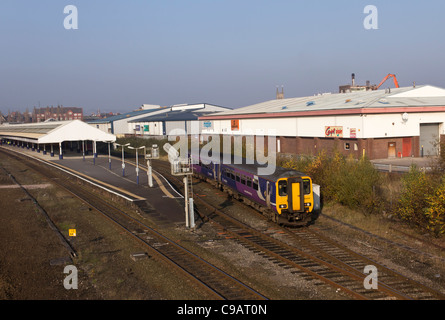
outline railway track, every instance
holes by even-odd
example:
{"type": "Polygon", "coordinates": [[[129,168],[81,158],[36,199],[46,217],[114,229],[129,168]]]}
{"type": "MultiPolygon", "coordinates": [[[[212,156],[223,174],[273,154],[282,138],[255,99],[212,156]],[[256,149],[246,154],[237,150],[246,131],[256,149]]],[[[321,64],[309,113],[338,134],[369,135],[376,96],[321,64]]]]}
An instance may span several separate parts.
{"type": "Polygon", "coordinates": [[[294,241],[294,245],[298,245],[319,258],[332,263],[342,268],[361,275],[366,266],[374,266],[378,272],[378,285],[386,287],[401,294],[409,299],[418,300],[441,300],[445,299],[445,295],[435,290],[409,278],[401,274],[346,247],[316,231],[310,228],[306,228],[298,230],[286,228],[284,232],[289,236],[291,241],[294,241]]]}
{"type": "MultiPolygon", "coordinates": [[[[444,295],[437,291],[410,279],[372,260],[349,249],[309,228],[292,229],[275,226],[279,233],[281,239],[257,230],[237,220],[210,203],[209,199],[204,200],[199,197],[195,197],[195,204],[201,217],[211,223],[228,237],[232,238],[254,252],[263,256],[284,268],[295,270],[291,272],[306,276],[339,289],[355,299],[384,299],[417,300],[445,299],[444,295]],[[365,266],[372,266],[377,272],[377,289],[366,289],[365,283],[369,274],[365,273],[365,266]]],[[[155,168],[169,176],[169,164],[157,161],[155,168]]],[[[181,182],[176,177],[170,176],[178,188],[180,191],[181,182]]],[[[256,213],[263,219],[263,215],[256,213]]]]}
{"type": "Polygon", "coordinates": [[[235,278],[186,249],[171,239],[167,237],[104,200],[103,197],[96,195],[86,188],[67,179],[63,179],[53,168],[26,157],[0,149],[4,153],[10,157],[20,161],[27,166],[47,178],[53,183],[84,202],[93,209],[114,223],[116,226],[141,243],[151,256],[155,257],[164,262],[171,268],[178,271],[195,283],[195,285],[206,291],[213,299],[236,300],[267,300],[267,298],[254,290],[235,278]]]}

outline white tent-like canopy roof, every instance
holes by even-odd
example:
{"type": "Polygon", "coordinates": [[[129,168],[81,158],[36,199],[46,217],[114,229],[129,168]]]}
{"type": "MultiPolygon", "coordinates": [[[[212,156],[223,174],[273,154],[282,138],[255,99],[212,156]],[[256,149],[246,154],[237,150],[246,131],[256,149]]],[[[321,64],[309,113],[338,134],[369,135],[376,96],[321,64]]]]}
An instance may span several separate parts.
{"type": "Polygon", "coordinates": [[[23,124],[18,124],[0,125],[0,137],[15,140],[43,144],[61,143],[65,141],[87,141],[116,142],[116,136],[112,134],[106,133],[99,129],[95,128],[80,120],[73,120],[71,121],[53,121],[37,123],[23,124]]]}

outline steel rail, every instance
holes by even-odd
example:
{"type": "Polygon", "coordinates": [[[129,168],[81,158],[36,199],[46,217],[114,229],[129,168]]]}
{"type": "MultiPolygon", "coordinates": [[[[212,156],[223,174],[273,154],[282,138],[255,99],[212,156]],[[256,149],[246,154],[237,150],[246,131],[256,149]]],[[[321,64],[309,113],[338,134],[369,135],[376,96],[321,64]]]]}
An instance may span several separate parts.
{"type": "MultiPolygon", "coordinates": [[[[320,248],[315,246],[307,241],[305,241],[307,246],[321,254],[335,264],[331,264],[327,262],[300,250],[298,250],[300,255],[304,255],[320,263],[326,264],[336,271],[345,273],[352,278],[363,282],[367,275],[334,256],[324,251],[320,248]]],[[[434,298],[444,299],[444,296],[438,292],[406,277],[365,257],[346,248],[341,248],[354,256],[359,257],[365,261],[371,263],[375,266],[378,266],[378,270],[384,270],[389,274],[395,275],[399,279],[410,283],[414,289],[418,288],[432,294],[434,298]]],[[[403,290],[395,288],[391,285],[379,280],[377,290],[384,293],[389,296],[399,299],[406,299],[411,300],[417,298],[403,292],[408,290],[407,289],[403,290]]],[[[234,222],[238,224],[239,221],[227,215],[213,206],[199,198],[195,200],[210,208],[215,213],[218,211],[234,222]]],[[[265,248],[257,245],[250,242],[249,245],[253,246],[262,251],[268,251],[268,253],[278,259],[282,260],[284,258],[265,248]]],[[[247,236],[238,237],[236,233],[230,231],[232,236],[246,243],[248,238],[247,236]]],[[[263,234],[257,231],[248,230],[261,238],[263,234]]],[[[215,223],[217,223],[211,219],[206,214],[206,218],[215,223]]],[[[297,249],[291,246],[286,248],[295,250],[297,249]]],[[[349,291],[350,295],[355,295],[357,293],[349,291]]],[[[313,275],[309,270],[303,270],[313,275]]],[[[339,287],[337,283],[332,285],[339,287]]],[[[328,278],[325,282],[330,283],[328,278]]],[[[289,232],[288,228],[283,229],[289,232]]],[[[344,287],[342,289],[348,292],[344,287]]],[[[358,297],[363,298],[360,294],[358,297]]],[[[304,240],[300,238],[299,240],[304,240]]]]}
{"type": "MultiPolygon", "coordinates": [[[[150,252],[179,269],[184,274],[198,283],[212,294],[216,299],[255,300],[267,300],[267,298],[242,282],[196,255],[165,236],[119,209],[111,205],[99,197],[89,192],[77,185],[72,184],[66,185],[59,180],[53,180],[51,181],[82,201],[107,218],[134,238],[149,248],[150,252]],[[158,240],[165,241],[168,245],[157,248],[138,236],[129,228],[123,225],[117,218],[113,217],[97,204],[99,203],[107,207],[119,215],[137,224],[152,235],[158,238],[158,240]],[[174,254],[170,251],[173,246],[178,253],[174,254]],[[200,266],[205,268],[199,275],[200,266]],[[79,190],[84,190],[84,195],[79,194],[79,190]],[[181,262],[175,261],[181,256],[181,262]],[[168,247],[169,251],[164,249],[168,247]],[[190,264],[185,267],[184,264],[190,264]],[[217,286],[217,288],[212,287],[217,286]]],[[[50,177],[54,177],[54,173],[47,170],[44,172],[37,167],[43,167],[28,158],[23,158],[9,152],[5,152],[10,156],[25,161],[27,166],[44,176],[50,177]]]]}

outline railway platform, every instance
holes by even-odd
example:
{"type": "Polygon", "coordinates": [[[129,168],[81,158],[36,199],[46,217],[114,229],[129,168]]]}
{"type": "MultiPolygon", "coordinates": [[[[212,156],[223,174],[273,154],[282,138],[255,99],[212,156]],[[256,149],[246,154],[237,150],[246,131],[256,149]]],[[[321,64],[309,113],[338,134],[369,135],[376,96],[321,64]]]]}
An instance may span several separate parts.
{"type": "MultiPolygon", "coordinates": [[[[156,171],[156,166],[153,167],[153,187],[148,187],[148,177],[146,169],[141,166],[139,168],[139,178],[137,178],[136,169],[136,165],[130,161],[125,160],[125,168],[123,176],[122,164],[122,160],[115,157],[110,157],[110,163],[108,156],[100,155],[94,159],[92,154],[84,157],[74,152],[64,154],[63,160],[58,157],[52,157],[48,154],[39,153],[30,149],[22,148],[3,144],[2,148],[29,156],[33,157],[37,160],[46,161],[62,170],[105,190],[136,204],[146,202],[150,208],[165,220],[177,224],[185,223],[184,206],[184,200],[182,195],[176,191],[162,175],[156,171]]],[[[145,165],[145,160],[141,157],[139,161],[141,165],[145,165]]],[[[146,207],[146,204],[141,204],[146,207]]]]}

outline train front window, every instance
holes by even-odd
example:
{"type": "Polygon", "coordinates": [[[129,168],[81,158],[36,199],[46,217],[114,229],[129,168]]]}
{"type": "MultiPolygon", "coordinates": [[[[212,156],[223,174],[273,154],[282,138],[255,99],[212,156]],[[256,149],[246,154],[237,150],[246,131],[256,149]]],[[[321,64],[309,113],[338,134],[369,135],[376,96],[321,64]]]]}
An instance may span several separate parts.
{"type": "Polygon", "coordinates": [[[303,193],[305,194],[309,194],[311,193],[310,184],[310,180],[308,179],[303,179],[303,193]]]}
{"type": "Polygon", "coordinates": [[[278,183],[278,192],[279,196],[287,196],[287,181],[283,180],[280,180],[278,183]]]}

